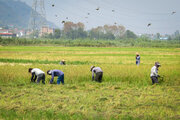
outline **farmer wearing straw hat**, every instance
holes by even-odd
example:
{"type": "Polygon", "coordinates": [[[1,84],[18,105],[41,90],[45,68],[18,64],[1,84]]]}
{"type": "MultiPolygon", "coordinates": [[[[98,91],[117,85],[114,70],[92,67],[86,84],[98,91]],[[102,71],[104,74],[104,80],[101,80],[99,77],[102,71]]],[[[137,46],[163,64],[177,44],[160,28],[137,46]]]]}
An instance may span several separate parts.
{"type": "Polygon", "coordinates": [[[139,65],[140,63],[140,56],[138,52],[136,52],[136,65],[139,65]]]}
{"type": "Polygon", "coordinates": [[[160,76],[158,74],[158,68],[161,66],[159,62],[155,62],[155,67],[154,65],[151,69],[151,72],[150,76],[152,81],[152,84],[159,83],[158,80],[158,79],[160,76]]]}
{"type": "Polygon", "coordinates": [[[58,84],[60,84],[60,81],[63,85],[64,83],[64,73],[62,71],[58,70],[49,70],[48,69],[47,74],[52,76],[51,81],[50,79],[50,84],[52,84],[54,80],[54,77],[57,76],[58,76],[57,83],[58,84]]]}
{"type": "Polygon", "coordinates": [[[65,65],[66,64],[64,58],[61,62],[60,60],[60,65],[65,65]]]}
{"type": "Polygon", "coordinates": [[[92,79],[94,82],[94,74],[96,74],[95,79],[95,81],[100,82],[102,82],[103,72],[101,68],[99,67],[91,66],[90,71],[92,71],[92,79]]]}

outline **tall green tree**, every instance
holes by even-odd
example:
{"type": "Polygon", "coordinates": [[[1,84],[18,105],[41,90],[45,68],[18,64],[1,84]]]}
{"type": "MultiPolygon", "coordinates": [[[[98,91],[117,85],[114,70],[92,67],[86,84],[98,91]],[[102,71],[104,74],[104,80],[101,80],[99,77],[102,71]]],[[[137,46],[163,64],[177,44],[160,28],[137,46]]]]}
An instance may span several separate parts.
{"type": "Polygon", "coordinates": [[[160,35],[161,37],[160,33],[157,33],[156,36],[157,39],[160,39],[160,35]]]}
{"type": "Polygon", "coordinates": [[[135,33],[129,30],[128,29],[125,33],[125,38],[131,38],[136,39],[137,37],[135,33]]]}
{"type": "Polygon", "coordinates": [[[82,38],[86,38],[87,37],[87,33],[84,29],[84,24],[80,22],[76,24],[72,22],[67,22],[64,24],[63,33],[64,35],[62,36],[66,36],[64,37],[72,39],[82,38]]]}
{"type": "Polygon", "coordinates": [[[57,39],[61,37],[61,30],[59,29],[55,29],[53,37],[57,39]]]}

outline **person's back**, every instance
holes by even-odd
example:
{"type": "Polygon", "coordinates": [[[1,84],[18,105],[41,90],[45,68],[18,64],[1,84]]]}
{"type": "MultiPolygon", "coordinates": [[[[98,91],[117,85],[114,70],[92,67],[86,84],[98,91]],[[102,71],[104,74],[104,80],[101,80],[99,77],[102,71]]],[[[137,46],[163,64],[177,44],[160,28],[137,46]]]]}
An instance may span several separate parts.
{"type": "Polygon", "coordinates": [[[52,70],[52,76],[54,73],[54,76],[60,76],[64,74],[62,71],[55,69],[57,70],[52,70]]]}
{"type": "Polygon", "coordinates": [[[42,81],[42,83],[45,84],[45,73],[41,70],[38,68],[29,68],[29,72],[32,74],[31,81],[34,82],[35,82],[35,81],[37,77],[37,83],[39,83],[41,79],[42,81]],[[34,77],[35,75],[35,79],[34,77]]]}
{"type": "Polygon", "coordinates": [[[157,67],[155,66],[154,65],[151,69],[151,72],[150,77],[154,76],[157,77],[158,73],[157,67]]]}
{"type": "Polygon", "coordinates": [[[158,77],[160,77],[158,74],[158,68],[161,66],[159,62],[155,62],[155,65],[151,68],[151,72],[150,76],[152,81],[152,84],[158,83],[158,77]]]}
{"type": "Polygon", "coordinates": [[[92,72],[96,73],[101,72],[103,72],[101,68],[99,67],[94,67],[92,70],[92,72]]]}
{"type": "Polygon", "coordinates": [[[50,84],[52,84],[54,80],[54,77],[57,76],[58,76],[57,83],[58,84],[60,84],[61,81],[63,85],[64,83],[64,72],[63,72],[59,70],[55,69],[56,70],[49,70],[48,69],[47,74],[52,76],[51,81],[50,79],[50,84]]]}
{"type": "Polygon", "coordinates": [[[95,81],[101,82],[102,81],[103,73],[102,69],[99,67],[91,66],[90,72],[91,70],[92,72],[92,80],[94,80],[94,74],[96,74],[95,81]]]}
{"type": "Polygon", "coordinates": [[[45,74],[43,71],[38,68],[33,68],[31,71],[31,73],[35,73],[36,77],[37,76],[40,74],[45,74]]]}

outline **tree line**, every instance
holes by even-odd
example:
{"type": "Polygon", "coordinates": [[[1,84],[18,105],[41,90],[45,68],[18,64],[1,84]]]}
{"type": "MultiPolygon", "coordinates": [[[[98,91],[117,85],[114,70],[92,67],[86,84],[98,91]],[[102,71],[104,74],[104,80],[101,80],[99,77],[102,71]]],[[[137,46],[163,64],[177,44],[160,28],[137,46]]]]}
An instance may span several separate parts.
{"type": "Polygon", "coordinates": [[[124,26],[120,25],[109,25],[99,26],[90,30],[86,31],[85,29],[85,25],[84,24],[80,22],[76,23],[70,22],[65,22],[62,30],[58,29],[56,29],[54,30],[54,34],[45,34],[41,37],[45,38],[56,39],[62,38],[65,39],[85,39],[83,38],[96,39],[112,40],[119,39],[130,38],[135,39],[137,38],[136,34],[129,30],[126,30],[124,26]]]}

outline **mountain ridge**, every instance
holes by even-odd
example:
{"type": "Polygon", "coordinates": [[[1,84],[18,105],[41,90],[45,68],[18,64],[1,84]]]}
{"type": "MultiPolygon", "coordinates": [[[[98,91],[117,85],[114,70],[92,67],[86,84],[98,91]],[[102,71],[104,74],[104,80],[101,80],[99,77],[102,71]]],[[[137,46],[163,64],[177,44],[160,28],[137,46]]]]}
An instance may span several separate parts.
{"type": "MultiPolygon", "coordinates": [[[[19,28],[27,29],[29,24],[30,17],[32,8],[25,3],[20,1],[10,0],[0,0],[0,27],[8,27],[6,26],[10,27],[11,26],[19,28]]],[[[46,20],[47,24],[51,27],[56,28],[58,27],[53,23],[46,20]]]]}

